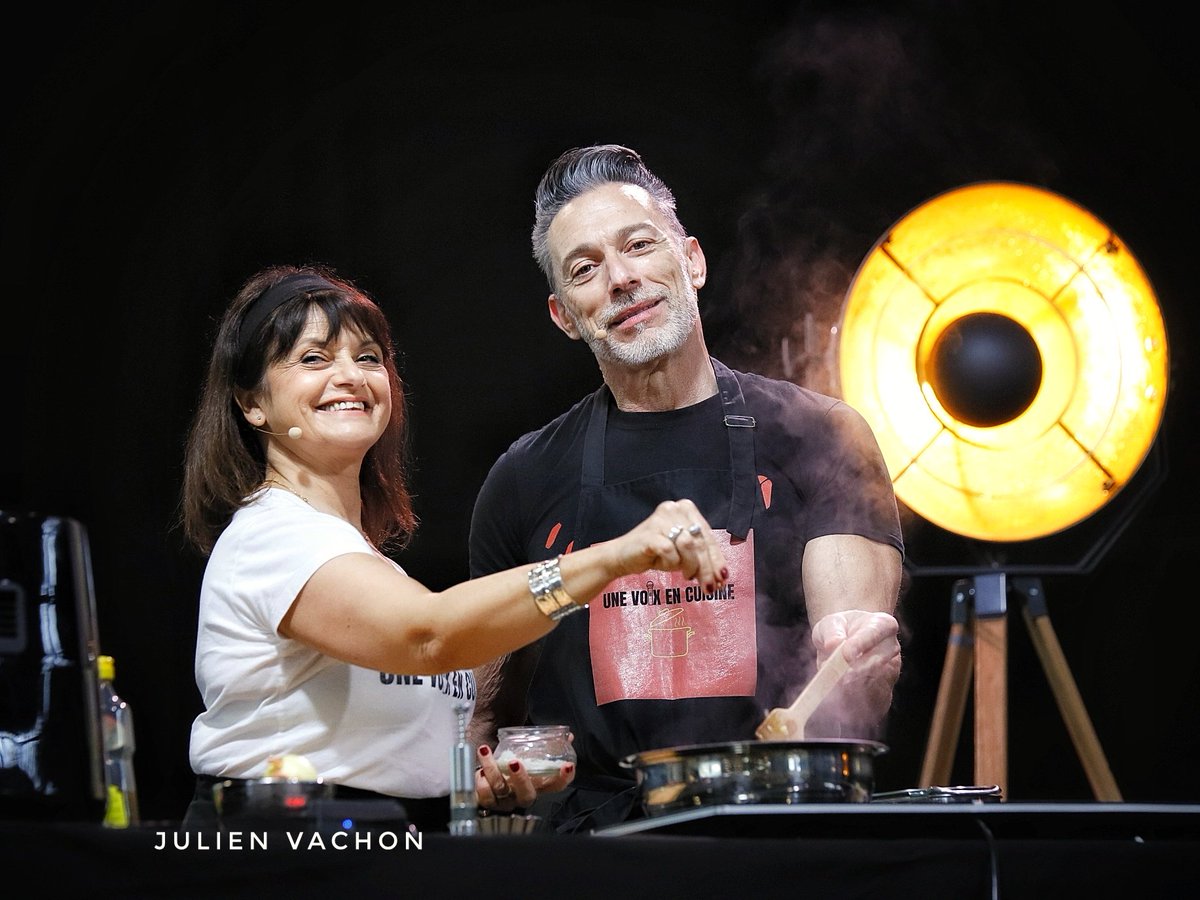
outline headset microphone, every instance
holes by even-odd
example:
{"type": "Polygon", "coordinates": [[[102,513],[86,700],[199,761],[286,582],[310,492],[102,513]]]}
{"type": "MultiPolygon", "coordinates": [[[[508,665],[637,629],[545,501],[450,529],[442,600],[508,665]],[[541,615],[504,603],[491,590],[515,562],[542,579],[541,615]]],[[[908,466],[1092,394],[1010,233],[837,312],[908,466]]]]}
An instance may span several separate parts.
{"type": "Polygon", "coordinates": [[[601,327],[594,332],[594,339],[599,340],[606,340],[608,332],[605,328],[601,327]]]}
{"type": "Polygon", "coordinates": [[[256,430],[269,435],[280,436],[285,436],[285,435],[294,440],[299,440],[303,433],[301,429],[297,426],[292,426],[284,433],[269,432],[262,428],[256,428],[256,430]]]}

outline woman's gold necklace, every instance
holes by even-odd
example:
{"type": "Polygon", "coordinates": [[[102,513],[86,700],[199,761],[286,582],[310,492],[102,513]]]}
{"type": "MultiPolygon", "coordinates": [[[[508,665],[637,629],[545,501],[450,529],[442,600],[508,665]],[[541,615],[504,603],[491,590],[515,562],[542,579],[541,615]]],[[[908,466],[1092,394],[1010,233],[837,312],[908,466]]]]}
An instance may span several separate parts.
{"type": "MultiPolygon", "coordinates": [[[[263,481],[263,485],[275,485],[293,494],[311,506],[311,501],[305,496],[301,494],[289,485],[273,478],[268,478],[263,481]]],[[[374,550],[375,547],[374,542],[367,533],[360,528],[357,529],[367,542],[371,545],[374,550]]]]}
{"type": "Polygon", "coordinates": [[[273,478],[268,478],[263,481],[263,485],[275,485],[293,494],[298,497],[307,504],[311,505],[310,500],[305,496],[297,491],[289,485],[273,478]]]}

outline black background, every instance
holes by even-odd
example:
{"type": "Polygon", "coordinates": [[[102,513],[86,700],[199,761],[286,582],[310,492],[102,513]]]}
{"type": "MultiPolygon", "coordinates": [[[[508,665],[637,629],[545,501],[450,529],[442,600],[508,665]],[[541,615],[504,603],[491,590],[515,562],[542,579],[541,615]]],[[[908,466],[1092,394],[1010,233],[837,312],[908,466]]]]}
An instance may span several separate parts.
{"type": "MultiPolygon", "coordinates": [[[[1101,217],[1139,258],[1157,292],[1171,347],[1172,376],[1159,448],[1167,474],[1111,549],[1086,572],[1045,578],[1051,619],[1126,801],[1200,800],[1195,764],[1198,608],[1189,564],[1199,549],[1188,419],[1193,403],[1196,82],[1190,33],[1155,4],[980,2],[581,5],[538,3],[363,11],[331,4],[107,4],[82,11],[27,10],[27,25],[9,30],[4,62],[2,250],[6,364],[0,508],[77,517],[90,531],[102,650],[117,657],[119,687],[136,710],[141,808],[146,819],[179,818],[191,790],[186,739],[199,705],[191,670],[200,561],[174,528],[184,438],[217,315],[240,282],[261,264],[327,262],[377,296],[396,328],[414,423],[415,489],[422,528],[401,563],[433,588],[465,578],[469,508],[490,464],[515,436],[543,422],[600,382],[592,357],[554,330],[545,312],[545,287],[528,251],[532,190],[545,164],[567,146],[607,140],[634,146],[677,193],[681,218],[709,255],[710,282],[700,295],[711,349],[729,364],[826,386],[828,353],[784,361],[780,342],[808,312],[818,325],[833,322],[858,263],[896,219],[940,191],[979,180],[1019,180],[1059,192],[1101,217]]],[[[1010,799],[1067,800],[1093,796],[1018,615],[1010,622],[1010,799]]],[[[952,576],[916,575],[903,598],[906,660],[877,789],[916,785],[946,647],[952,576]]],[[[952,780],[971,784],[970,709],[952,780]]],[[[920,558],[929,533],[911,520],[910,551],[920,558]]]]}

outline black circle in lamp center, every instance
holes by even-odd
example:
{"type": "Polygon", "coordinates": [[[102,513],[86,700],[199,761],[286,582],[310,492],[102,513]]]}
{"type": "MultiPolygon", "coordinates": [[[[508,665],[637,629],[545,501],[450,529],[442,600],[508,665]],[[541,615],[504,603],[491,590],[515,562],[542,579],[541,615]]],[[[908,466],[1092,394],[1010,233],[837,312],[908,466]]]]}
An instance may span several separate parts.
{"type": "Polygon", "coordinates": [[[841,397],[863,414],[875,432],[899,500],[932,524],[964,537],[993,542],[1026,542],[1060,532],[1097,512],[1115,497],[1138,471],[1156,439],[1165,403],[1168,377],[1166,332],[1154,292],[1134,255],[1105,223],[1072,201],[1044,189],[1012,182],[986,182],[953,189],[930,199],[898,220],[863,260],[849,288],[837,329],[837,375],[841,397]]]}
{"type": "Polygon", "coordinates": [[[942,405],[956,419],[973,426],[990,427],[1009,422],[1029,407],[1037,393],[1042,378],[1042,361],[1035,342],[1027,330],[1019,323],[1005,315],[987,312],[967,314],[953,322],[936,338],[929,362],[928,380],[942,405]]]}

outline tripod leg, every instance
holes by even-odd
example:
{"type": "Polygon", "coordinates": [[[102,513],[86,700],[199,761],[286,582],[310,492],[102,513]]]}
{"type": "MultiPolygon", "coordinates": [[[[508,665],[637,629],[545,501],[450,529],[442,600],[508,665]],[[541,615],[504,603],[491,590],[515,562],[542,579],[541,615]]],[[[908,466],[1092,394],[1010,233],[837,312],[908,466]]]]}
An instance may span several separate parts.
{"type": "Polygon", "coordinates": [[[976,630],[977,640],[975,663],[975,784],[980,785],[997,785],[1001,790],[1002,796],[1007,797],[1007,623],[1005,616],[977,618],[976,630]]]}
{"type": "Polygon", "coordinates": [[[975,785],[998,785],[1003,796],[1007,796],[1007,584],[1005,573],[996,572],[974,576],[974,607],[976,627],[975,674],[975,785]]]}
{"type": "Polygon", "coordinates": [[[933,719],[918,786],[926,787],[949,784],[955,747],[961,728],[970,681],[974,639],[968,608],[968,580],[961,580],[955,583],[952,606],[952,621],[933,719]]]}
{"type": "Polygon", "coordinates": [[[972,648],[973,640],[970,626],[962,624],[952,624],[931,728],[918,786],[927,787],[949,784],[955,748],[962,724],[971,677],[972,648]]]}
{"type": "Polygon", "coordinates": [[[1122,798],[1049,618],[1040,586],[1032,580],[1020,579],[1014,584],[1026,598],[1023,615],[1038,656],[1055,696],[1061,714],[1097,800],[1119,802],[1122,798]]]}

